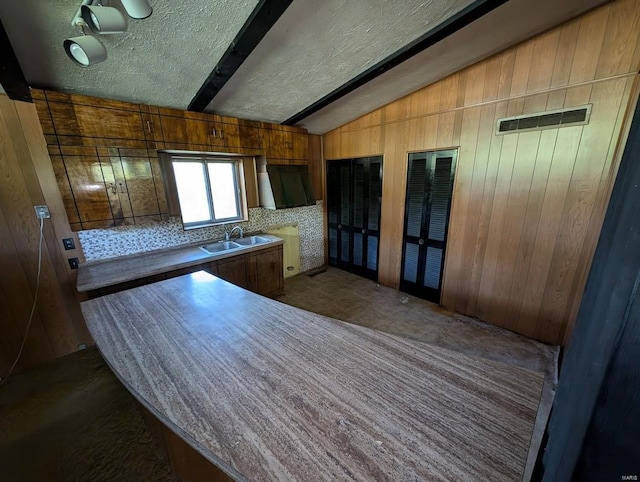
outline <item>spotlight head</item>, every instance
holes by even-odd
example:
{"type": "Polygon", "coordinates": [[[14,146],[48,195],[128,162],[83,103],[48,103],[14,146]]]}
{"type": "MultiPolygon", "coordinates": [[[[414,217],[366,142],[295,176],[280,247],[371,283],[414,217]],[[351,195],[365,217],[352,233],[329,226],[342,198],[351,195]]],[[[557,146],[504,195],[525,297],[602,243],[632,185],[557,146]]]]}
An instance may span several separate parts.
{"type": "Polygon", "coordinates": [[[149,4],[147,0],[121,0],[121,3],[127,14],[131,17],[135,19],[144,19],[148,17],[152,14],[153,10],[149,4]]]}
{"type": "Polygon", "coordinates": [[[104,61],[107,57],[107,51],[103,44],[95,37],[87,35],[76,37],[66,39],[63,44],[65,51],[70,58],[79,65],[85,67],[104,61]]]}
{"type": "Polygon", "coordinates": [[[82,5],[80,11],[80,16],[91,31],[97,34],[114,34],[126,32],[127,27],[127,21],[125,16],[117,8],[111,7],[87,5],[82,5]]]}

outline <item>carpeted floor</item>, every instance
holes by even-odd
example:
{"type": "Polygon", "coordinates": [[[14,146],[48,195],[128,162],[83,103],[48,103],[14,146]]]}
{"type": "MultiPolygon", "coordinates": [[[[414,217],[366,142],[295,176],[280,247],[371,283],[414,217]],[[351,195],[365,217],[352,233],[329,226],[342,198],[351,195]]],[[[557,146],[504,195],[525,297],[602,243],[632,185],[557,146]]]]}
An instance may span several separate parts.
{"type": "Polygon", "coordinates": [[[169,465],[161,448],[155,443],[133,398],[119,382],[105,363],[96,349],[92,347],[11,377],[0,389],[0,481],[13,482],[68,481],[89,482],[112,481],[174,481],[169,465]]]}

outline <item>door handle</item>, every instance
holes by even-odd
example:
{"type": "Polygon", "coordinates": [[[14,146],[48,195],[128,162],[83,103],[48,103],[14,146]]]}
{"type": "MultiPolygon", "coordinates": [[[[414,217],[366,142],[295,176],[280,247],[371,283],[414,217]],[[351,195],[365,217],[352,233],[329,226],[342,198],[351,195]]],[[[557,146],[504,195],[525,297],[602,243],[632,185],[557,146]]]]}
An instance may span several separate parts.
{"type": "Polygon", "coordinates": [[[366,229],[362,229],[361,233],[362,231],[362,234],[366,234],[367,230],[366,232],[366,229]]]}
{"type": "Polygon", "coordinates": [[[423,239],[419,239],[418,243],[420,246],[424,245],[424,241],[425,242],[423,239]]]}
{"type": "Polygon", "coordinates": [[[342,225],[340,225],[342,224],[338,225],[338,229],[342,229],[342,225]]]}

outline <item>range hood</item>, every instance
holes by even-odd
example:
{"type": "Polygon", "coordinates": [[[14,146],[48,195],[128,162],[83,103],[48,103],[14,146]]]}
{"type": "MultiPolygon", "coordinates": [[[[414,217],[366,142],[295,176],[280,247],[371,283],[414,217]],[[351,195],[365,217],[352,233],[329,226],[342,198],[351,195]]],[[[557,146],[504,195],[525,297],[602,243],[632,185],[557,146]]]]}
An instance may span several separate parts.
{"type": "Polygon", "coordinates": [[[277,165],[259,164],[257,167],[257,172],[259,191],[260,206],[269,209],[278,209],[298,207],[302,206],[315,205],[315,198],[308,167],[303,165],[277,165]]]}

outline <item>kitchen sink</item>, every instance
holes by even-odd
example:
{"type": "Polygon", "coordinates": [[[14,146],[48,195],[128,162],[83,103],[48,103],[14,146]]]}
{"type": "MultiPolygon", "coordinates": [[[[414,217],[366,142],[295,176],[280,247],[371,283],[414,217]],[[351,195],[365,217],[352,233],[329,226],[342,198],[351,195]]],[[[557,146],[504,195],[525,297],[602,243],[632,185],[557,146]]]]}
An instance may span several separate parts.
{"type": "Polygon", "coordinates": [[[234,240],[234,243],[236,243],[242,246],[248,246],[265,243],[270,241],[269,239],[259,236],[258,236],[252,235],[254,236],[250,236],[234,240]]]}
{"type": "Polygon", "coordinates": [[[242,247],[241,245],[231,241],[219,241],[219,242],[208,244],[200,247],[201,249],[210,254],[214,254],[219,253],[225,251],[236,249],[242,247]]]}

